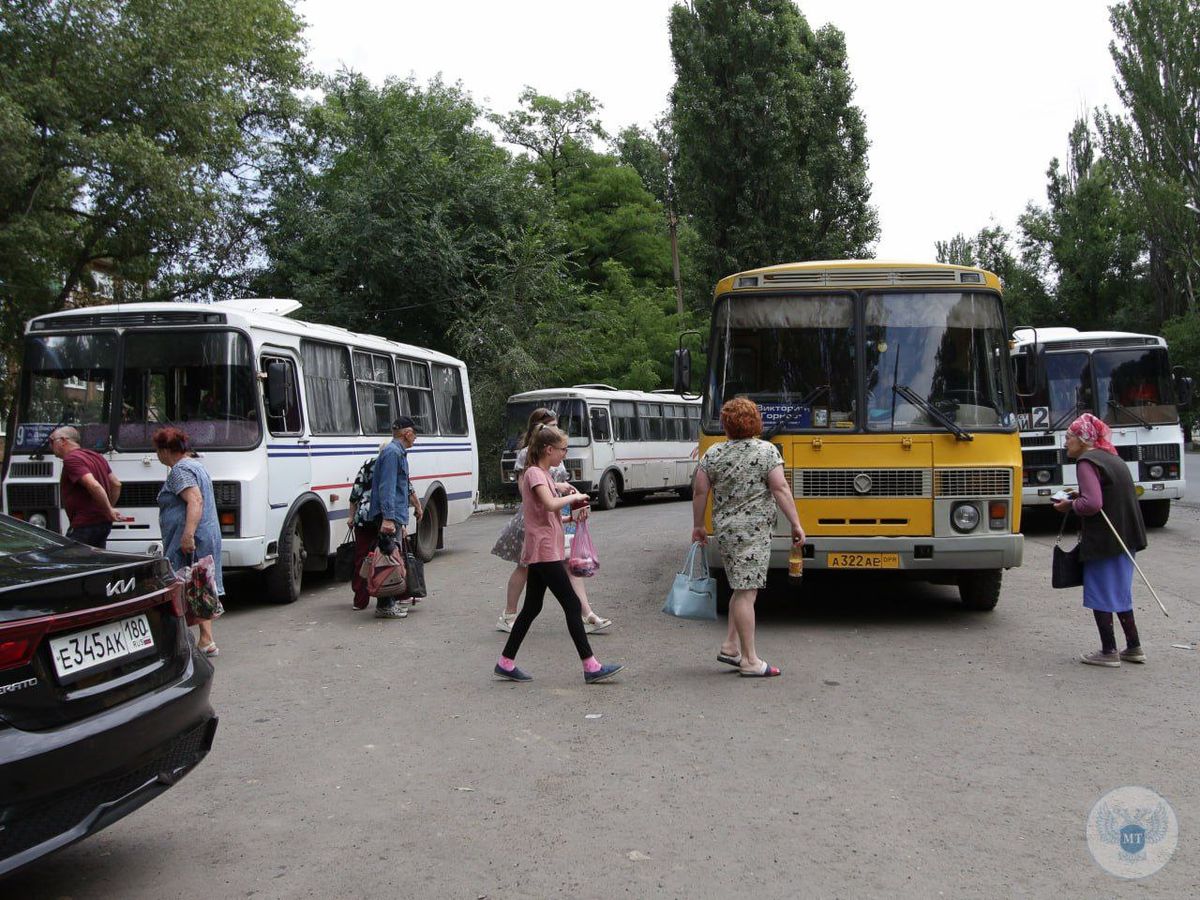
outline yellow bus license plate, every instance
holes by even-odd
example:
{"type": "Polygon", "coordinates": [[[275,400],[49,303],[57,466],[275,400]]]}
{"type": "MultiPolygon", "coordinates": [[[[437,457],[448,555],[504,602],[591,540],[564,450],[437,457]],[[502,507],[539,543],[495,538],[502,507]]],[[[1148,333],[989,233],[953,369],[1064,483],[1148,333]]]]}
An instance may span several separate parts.
{"type": "Polygon", "coordinates": [[[827,568],[879,569],[899,569],[899,553],[862,553],[832,552],[827,554],[827,568]]]}

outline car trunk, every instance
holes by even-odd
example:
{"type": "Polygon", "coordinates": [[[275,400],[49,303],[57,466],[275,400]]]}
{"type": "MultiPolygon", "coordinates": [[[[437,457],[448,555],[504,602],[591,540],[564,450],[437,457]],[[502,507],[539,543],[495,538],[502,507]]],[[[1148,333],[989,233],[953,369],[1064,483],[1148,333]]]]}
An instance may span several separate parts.
{"type": "Polygon", "coordinates": [[[45,730],[87,717],[150,691],[179,676],[188,656],[180,647],[188,642],[178,587],[165,560],[103,552],[75,545],[51,551],[33,551],[0,557],[0,722],[25,730],[45,730]]]}

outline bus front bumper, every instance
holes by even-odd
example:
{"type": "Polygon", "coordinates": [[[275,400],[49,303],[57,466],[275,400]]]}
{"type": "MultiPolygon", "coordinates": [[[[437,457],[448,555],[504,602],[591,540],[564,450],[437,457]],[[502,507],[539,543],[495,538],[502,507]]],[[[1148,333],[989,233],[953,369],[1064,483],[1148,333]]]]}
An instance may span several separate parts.
{"type": "MultiPolygon", "coordinates": [[[[1008,569],[1022,565],[1024,537],[1018,533],[956,537],[810,537],[806,543],[805,570],[830,570],[928,573],[1008,569]],[[856,558],[840,557],[848,565],[830,566],[830,554],[849,554],[856,558]]],[[[787,569],[791,542],[785,535],[772,537],[770,569],[787,569]]],[[[711,567],[723,567],[715,539],[706,544],[706,556],[711,567]]]]}
{"type": "MultiPolygon", "coordinates": [[[[263,537],[245,537],[241,538],[222,538],[222,570],[242,568],[263,568],[266,543],[263,537]]],[[[107,549],[116,551],[154,555],[162,555],[162,540],[157,538],[128,538],[115,531],[107,539],[107,549]]]]}
{"type": "MultiPolygon", "coordinates": [[[[1181,482],[1135,482],[1135,490],[1139,491],[1138,497],[1139,501],[1168,500],[1175,500],[1182,499],[1185,495],[1185,484],[1181,482]]],[[[1054,501],[1051,494],[1062,488],[1057,487],[1047,488],[1024,488],[1022,494],[1022,504],[1027,507],[1052,505],[1054,501]]]]}

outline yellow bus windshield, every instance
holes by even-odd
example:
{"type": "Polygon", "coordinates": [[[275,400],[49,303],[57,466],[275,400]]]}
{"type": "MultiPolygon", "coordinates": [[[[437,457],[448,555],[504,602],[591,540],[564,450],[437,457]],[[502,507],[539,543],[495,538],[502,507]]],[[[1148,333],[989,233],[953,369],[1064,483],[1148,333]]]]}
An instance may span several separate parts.
{"type": "Polygon", "coordinates": [[[875,291],[861,294],[758,295],[721,298],[715,311],[706,421],[715,425],[722,402],[739,394],[755,401],[762,411],[765,433],[979,430],[1010,431],[1016,427],[1000,296],[984,291],[923,292],[875,291]]]}

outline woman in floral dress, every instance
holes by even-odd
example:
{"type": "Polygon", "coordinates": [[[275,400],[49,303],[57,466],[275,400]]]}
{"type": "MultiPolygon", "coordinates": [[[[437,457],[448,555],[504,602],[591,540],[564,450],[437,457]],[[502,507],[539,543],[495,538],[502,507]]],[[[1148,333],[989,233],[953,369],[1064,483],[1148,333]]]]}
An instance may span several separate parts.
{"type": "Polygon", "coordinates": [[[721,410],[721,423],[728,440],[710,447],[699,463],[694,482],[692,542],[707,543],[704,514],[709,494],[713,494],[713,530],[732,592],[727,635],[718,655],[718,661],[738,667],[741,675],[749,677],[773,677],[781,672],[758,657],[755,644],[755,604],[758,590],[765,586],[770,559],[772,533],[776,507],[789,519],[793,544],[804,544],[805,538],[792,493],[783,474],[783,462],[775,445],[760,439],[762,421],[758,406],[746,398],[736,398],[725,403],[721,410]]]}

